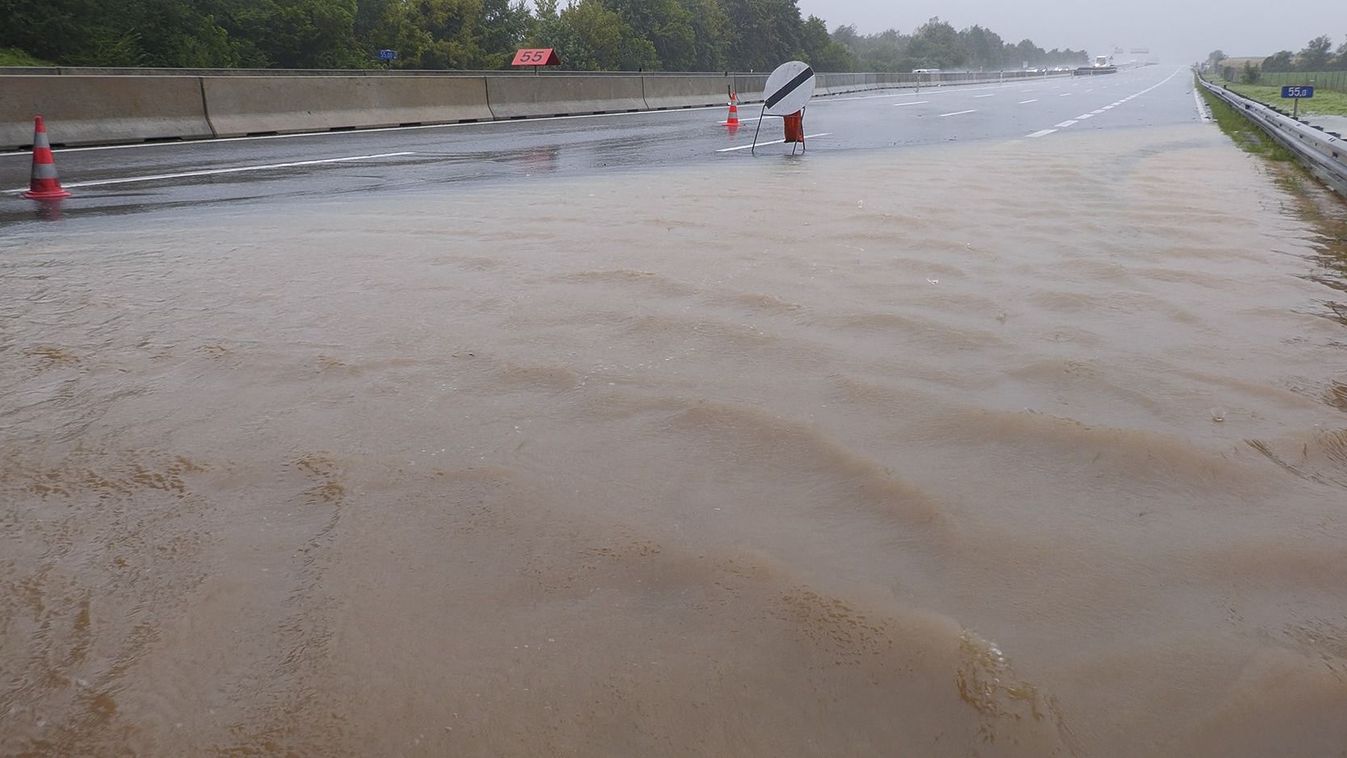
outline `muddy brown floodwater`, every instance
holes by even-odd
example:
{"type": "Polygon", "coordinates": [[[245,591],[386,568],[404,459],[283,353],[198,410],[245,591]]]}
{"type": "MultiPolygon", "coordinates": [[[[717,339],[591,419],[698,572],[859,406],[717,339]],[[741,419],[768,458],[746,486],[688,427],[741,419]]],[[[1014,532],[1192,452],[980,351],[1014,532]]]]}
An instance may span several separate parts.
{"type": "Polygon", "coordinates": [[[1347,335],[1333,250],[1296,213],[1293,197],[1211,126],[1194,126],[880,152],[728,161],[706,168],[104,218],[8,230],[0,255],[0,754],[454,755],[1339,756],[1347,747],[1347,335]]]}

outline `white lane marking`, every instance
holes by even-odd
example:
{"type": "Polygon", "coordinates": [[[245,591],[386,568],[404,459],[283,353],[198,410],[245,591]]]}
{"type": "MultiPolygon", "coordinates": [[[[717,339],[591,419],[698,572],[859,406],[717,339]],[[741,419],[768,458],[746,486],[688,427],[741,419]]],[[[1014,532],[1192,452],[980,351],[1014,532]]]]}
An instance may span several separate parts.
{"type": "Polygon", "coordinates": [[[1193,92],[1195,104],[1199,118],[1202,122],[1207,123],[1212,121],[1212,116],[1206,104],[1202,99],[1195,85],[1193,92]]]}
{"type": "Polygon", "coordinates": [[[1038,99],[1028,99],[1030,100],[1021,101],[1017,104],[1028,104],[1038,102],[1038,99]]]}
{"type": "Polygon", "coordinates": [[[1061,97],[1065,97],[1072,96],[1073,93],[1062,93],[1057,96],[1061,97]]]}
{"type": "MultiPolygon", "coordinates": [[[[750,118],[746,118],[740,119],[740,123],[751,123],[759,121],[762,117],[752,117],[750,118]]],[[[729,125],[727,121],[722,121],[718,123],[721,126],[725,126],[729,125]]]]}
{"type": "Polygon", "coordinates": [[[1028,138],[1040,138],[1056,132],[1058,129],[1044,129],[1027,135],[1028,138]]]}
{"type": "Polygon", "coordinates": [[[903,107],[916,105],[925,104],[929,103],[929,101],[913,101],[909,102],[894,104],[893,107],[903,107]]]}
{"type": "Polygon", "coordinates": [[[981,95],[977,95],[976,94],[975,99],[980,98],[985,98],[992,97],[995,95],[993,94],[983,94],[981,95]]]}
{"type": "MultiPolygon", "coordinates": [[[[414,155],[414,151],[367,155],[263,165],[204,170],[167,174],[67,183],[62,186],[68,188],[79,188],[186,178],[278,169],[399,157],[414,155]]],[[[23,192],[26,188],[5,191],[8,194],[23,192]]]]}
{"type": "Polygon", "coordinates": [[[1099,115],[1106,111],[1102,107],[1101,109],[1097,109],[1091,112],[1092,115],[1099,115]]]}
{"type": "Polygon", "coordinates": [[[976,109],[969,109],[971,110],[966,110],[942,114],[939,115],[940,118],[962,115],[968,114],[976,112],[976,109]]]}
{"type": "MultiPolygon", "coordinates": [[[[748,144],[734,147],[719,149],[717,153],[723,153],[736,151],[753,148],[754,144],[748,144]]],[[[786,143],[784,139],[765,142],[759,142],[756,146],[762,146],[780,144],[786,143]]],[[[807,140],[831,135],[833,133],[819,133],[817,134],[805,135],[805,139],[807,140]]]]}
{"type": "MultiPolygon", "coordinates": [[[[1118,106],[1135,98],[1148,93],[1167,83],[1180,73],[1184,69],[1180,68],[1175,70],[1172,74],[1156,84],[1146,89],[1128,96],[1114,105],[1118,106]]],[[[1068,120],[1055,125],[1057,129],[1067,128],[1115,106],[1107,106],[1099,110],[1078,116],[1073,120],[1068,120]]]]}

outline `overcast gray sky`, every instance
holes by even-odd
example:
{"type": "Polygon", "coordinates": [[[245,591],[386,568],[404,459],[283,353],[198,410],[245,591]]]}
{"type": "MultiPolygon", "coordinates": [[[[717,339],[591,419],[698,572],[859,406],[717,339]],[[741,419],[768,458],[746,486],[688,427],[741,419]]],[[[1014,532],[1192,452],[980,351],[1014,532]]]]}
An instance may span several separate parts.
{"type": "Polygon", "coordinates": [[[1043,48],[1085,47],[1093,54],[1108,53],[1114,45],[1125,48],[1148,47],[1166,63],[1182,63],[1200,59],[1217,47],[1231,56],[1265,56],[1282,49],[1300,50],[1310,38],[1328,33],[1337,47],[1347,36],[1347,0],[1296,0],[1287,3],[1270,0],[1074,0],[798,0],[803,14],[824,17],[831,29],[842,24],[854,24],[865,34],[893,27],[907,33],[932,16],[939,16],[959,29],[976,23],[990,28],[1012,43],[1027,37],[1043,48]]]}

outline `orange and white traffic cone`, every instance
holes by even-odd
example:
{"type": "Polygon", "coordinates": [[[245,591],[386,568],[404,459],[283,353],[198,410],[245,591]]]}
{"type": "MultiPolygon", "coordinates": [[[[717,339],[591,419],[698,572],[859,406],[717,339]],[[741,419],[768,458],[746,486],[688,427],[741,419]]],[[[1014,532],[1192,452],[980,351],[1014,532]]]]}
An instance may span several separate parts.
{"type": "Polygon", "coordinates": [[[725,125],[731,128],[736,128],[740,126],[740,122],[738,114],[737,97],[737,92],[731,92],[728,108],[728,116],[725,125]]]}
{"type": "Polygon", "coordinates": [[[70,193],[62,188],[57,173],[51,148],[42,116],[35,116],[32,165],[29,190],[23,193],[23,197],[35,200],[56,200],[69,197],[70,193]]]}

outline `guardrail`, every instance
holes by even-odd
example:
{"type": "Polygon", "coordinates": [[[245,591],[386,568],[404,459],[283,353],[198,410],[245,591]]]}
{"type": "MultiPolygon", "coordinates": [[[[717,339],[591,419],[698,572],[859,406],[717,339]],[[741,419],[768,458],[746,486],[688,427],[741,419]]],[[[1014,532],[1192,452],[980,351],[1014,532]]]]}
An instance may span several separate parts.
{"type": "Polygon", "coordinates": [[[1313,173],[1341,195],[1347,196],[1347,140],[1336,134],[1292,118],[1257,101],[1213,84],[1200,77],[1198,81],[1206,89],[1231,106],[1289,150],[1313,173]]]}
{"type": "MultiPolygon", "coordinates": [[[[230,71],[224,76],[212,70],[162,69],[143,74],[139,70],[105,69],[17,74],[7,68],[0,77],[0,149],[21,149],[31,144],[33,115],[46,115],[53,144],[64,146],[310,132],[677,109],[725,105],[728,90],[735,89],[744,105],[762,101],[765,74],[577,73],[516,73],[416,72],[391,76],[386,72],[360,72],[230,71]]],[[[1047,78],[1053,74],[1034,72],[923,74],[817,74],[817,92],[821,97],[876,90],[1047,78]]]]}

